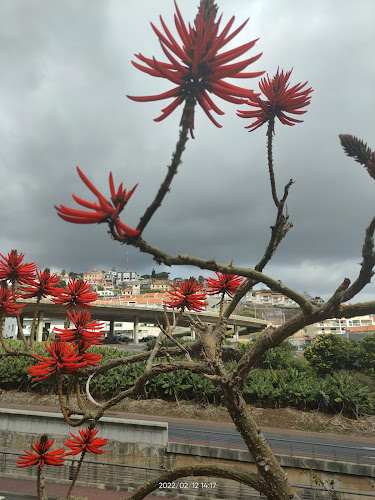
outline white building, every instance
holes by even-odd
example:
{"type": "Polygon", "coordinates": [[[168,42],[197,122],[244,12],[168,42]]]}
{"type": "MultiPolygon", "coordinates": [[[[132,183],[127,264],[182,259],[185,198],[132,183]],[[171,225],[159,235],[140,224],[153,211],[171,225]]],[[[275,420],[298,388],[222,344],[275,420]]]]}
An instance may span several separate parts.
{"type": "Polygon", "coordinates": [[[118,271],[116,275],[116,286],[118,286],[122,283],[126,282],[139,281],[140,277],[141,276],[137,273],[133,271],[118,271]]]}
{"type": "Polygon", "coordinates": [[[3,337],[6,339],[16,339],[17,337],[17,322],[16,318],[10,318],[6,317],[5,320],[3,331],[3,337]]]}
{"type": "Polygon", "coordinates": [[[315,327],[317,335],[330,334],[337,334],[345,338],[353,338],[361,334],[374,333],[375,329],[375,317],[371,315],[367,315],[365,316],[358,316],[350,318],[343,318],[339,319],[335,318],[325,320],[315,324],[315,327]]]}
{"type": "Polygon", "coordinates": [[[96,292],[98,296],[98,297],[102,297],[107,298],[114,297],[115,295],[114,291],[109,289],[107,290],[99,290],[96,292]]]}

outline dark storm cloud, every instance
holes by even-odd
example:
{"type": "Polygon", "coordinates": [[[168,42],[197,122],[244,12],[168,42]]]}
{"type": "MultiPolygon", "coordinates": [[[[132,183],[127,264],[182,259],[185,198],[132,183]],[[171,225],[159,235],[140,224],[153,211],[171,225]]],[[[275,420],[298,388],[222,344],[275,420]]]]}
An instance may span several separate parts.
{"type": "MultiPolygon", "coordinates": [[[[168,90],[172,85],[137,71],[130,63],[134,53],[166,59],[148,21],[160,26],[159,13],[173,30],[174,3],[169,0],[134,2],[71,1],[4,0],[0,4],[0,181],[4,191],[0,201],[2,254],[15,247],[40,266],[79,271],[95,268],[128,267],[147,274],[156,266],[150,258],[110,240],[104,226],[77,226],[60,221],[53,208],[54,203],[73,206],[72,194],[93,199],[74,171],[78,164],[95,185],[108,194],[108,173],[112,169],[117,186],[123,180],[128,188],[140,183],[121,220],[134,227],[162,181],[178,136],[180,109],[162,123],[153,122],[166,102],[136,103],[126,99],[126,95],[151,95],[168,90]]],[[[287,203],[294,226],[266,272],[301,291],[326,296],[347,276],[355,279],[365,228],[374,213],[373,182],[364,169],[343,154],[337,137],[341,132],[357,135],[375,149],[373,120],[375,68],[372,62],[374,41],[372,26],[375,10],[372,0],[307,2],[224,0],[218,4],[226,23],[234,13],[237,27],[248,16],[251,20],[232,46],[260,37],[250,56],[264,52],[250,70],[275,73],[278,67],[285,70],[293,69],[291,84],[307,81],[315,89],[303,123],[291,128],[277,124],[274,143],[276,174],[280,192],[291,177],[295,180],[287,203]]],[[[250,134],[242,128],[249,123],[236,117],[234,106],[215,99],[227,114],[219,119],[224,128],[216,129],[199,109],[197,113],[195,141],[189,140],[180,170],[165,201],[144,234],[148,242],[175,254],[185,252],[226,263],[233,259],[236,264],[252,267],[262,256],[275,215],[268,183],[264,127],[250,134]]],[[[194,19],[197,2],[178,2],[186,20],[194,19]]],[[[172,269],[172,275],[190,276],[192,269],[172,269]]],[[[257,80],[250,80],[246,86],[257,89],[257,80]]],[[[366,297],[372,297],[373,289],[370,284],[366,297]]]]}

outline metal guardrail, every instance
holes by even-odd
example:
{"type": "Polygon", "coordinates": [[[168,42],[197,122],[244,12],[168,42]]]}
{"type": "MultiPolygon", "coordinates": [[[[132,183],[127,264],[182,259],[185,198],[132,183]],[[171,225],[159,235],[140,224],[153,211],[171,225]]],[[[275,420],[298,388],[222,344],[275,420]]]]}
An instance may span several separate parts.
{"type": "MultiPolygon", "coordinates": [[[[307,457],[354,463],[358,465],[363,464],[375,464],[375,447],[357,447],[346,445],[327,443],[320,443],[295,439],[290,439],[274,437],[266,437],[267,442],[269,443],[274,453],[296,457],[307,457]]],[[[218,446],[229,446],[234,449],[247,450],[246,445],[241,436],[238,432],[230,432],[214,431],[198,429],[188,429],[184,427],[179,427],[169,424],[169,439],[176,441],[181,441],[189,443],[202,444],[208,444],[218,446]],[[180,438],[179,431],[183,434],[183,438],[180,438]]]]}
{"type": "MultiPolygon", "coordinates": [[[[79,477],[78,484],[88,485],[103,484],[109,487],[114,484],[125,492],[129,488],[133,489],[135,484],[141,484],[165,471],[161,468],[145,467],[133,465],[84,460],[79,477]]],[[[220,492],[220,479],[203,476],[200,481],[207,483],[216,483],[218,486],[216,490],[209,490],[201,489],[194,491],[200,498],[213,499],[227,499],[231,489],[233,498],[237,500],[266,499],[266,497],[248,486],[241,485],[239,494],[238,483],[230,484],[225,486],[225,497],[220,492]]],[[[37,468],[31,467],[16,469],[16,461],[19,455],[14,452],[0,451],[0,472],[5,476],[17,473],[21,479],[36,480],[37,468]]],[[[73,478],[79,459],[66,458],[67,466],[61,467],[44,467],[43,472],[46,481],[51,480],[67,482],[73,478]]],[[[300,495],[302,500],[323,500],[335,498],[332,494],[322,487],[293,485],[295,489],[301,490],[300,495]]],[[[363,500],[375,498],[375,494],[355,493],[345,490],[334,490],[340,500],[351,500],[353,496],[361,496],[363,500]]],[[[172,496],[178,493],[187,493],[187,490],[182,490],[163,488],[163,494],[168,493],[172,496]]],[[[188,489],[188,494],[192,495],[192,490],[188,489]]]]}

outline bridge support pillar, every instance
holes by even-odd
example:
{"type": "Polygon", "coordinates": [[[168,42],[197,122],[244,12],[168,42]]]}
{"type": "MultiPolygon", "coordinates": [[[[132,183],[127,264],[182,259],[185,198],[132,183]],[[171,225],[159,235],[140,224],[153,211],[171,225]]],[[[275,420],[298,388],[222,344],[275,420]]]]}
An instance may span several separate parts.
{"type": "Polygon", "coordinates": [[[193,327],[190,327],[190,331],[191,339],[194,340],[196,339],[196,333],[193,327]]]}
{"type": "Polygon", "coordinates": [[[136,316],[134,320],[133,337],[135,345],[139,343],[138,334],[139,316],[136,316]]]}
{"type": "Polygon", "coordinates": [[[234,332],[233,337],[237,342],[238,340],[238,325],[236,324],[234,324],[234,332]]]}
{"type": "MultiPolygon", "coordinates": [[[[42,342],[43,338],[43,321],[44,315],[43,311],[40,311],[38,315],[38,324],[37,328],[36,341],[41,342],[42,342]]],[[[31,335],[34,335],[34,332],[31,332],[31,335]]]]}
{"type": "MultiPolygon", "coordinates": [[[[20,320],[20,322],[22,329],[22,333],[23,331],[24,322],[23,324],[24,319],[23,315],[21,315],[19,316],[20,320]]],[[[20,332],[19,331],[18,324],[17,322],[17,326],[16,328],[17,334],[16,338],[19,340],[21,340],[20,332]]]]}
{"type": "Polygon", "coordinates": [[[110,324],[109,328],[108,337],[109,339],[113,339],[114,337],[114,320],[110,320],[109,322],[110,324]]]}

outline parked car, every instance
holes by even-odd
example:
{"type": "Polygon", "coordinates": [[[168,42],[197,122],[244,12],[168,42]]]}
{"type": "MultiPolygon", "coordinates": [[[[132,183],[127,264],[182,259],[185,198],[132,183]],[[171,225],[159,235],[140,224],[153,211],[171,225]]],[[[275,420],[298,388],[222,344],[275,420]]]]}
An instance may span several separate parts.
{"type": "Polygon", "coordinates": [[[133,339],[124,334],[119,334],[121,335],[116,335],[116,337],[120,342],[129,343],[133,342],[133,339]]]}
{"type": "Polygon", "coordinates": [[[147,342],[152,340],[156,340],[157,337],[156,337],[152,335],[149,335],[140,339],[140,342],[147,342]]]}
{"type": "Polygon", "coordinates": [[[110,338],[106,336],[103,341],[103,344],[114,344],[119,343],[119,339],[118,341],[117,337],[110,338]]]}

